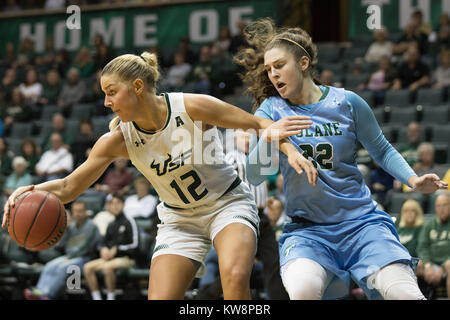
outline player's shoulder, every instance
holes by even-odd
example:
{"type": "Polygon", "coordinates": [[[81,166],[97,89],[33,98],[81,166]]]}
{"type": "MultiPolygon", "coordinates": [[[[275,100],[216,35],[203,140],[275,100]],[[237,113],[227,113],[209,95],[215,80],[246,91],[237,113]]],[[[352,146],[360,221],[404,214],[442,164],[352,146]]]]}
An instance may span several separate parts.
{"type": "Polygon", "coordinates": [[[108,155],[115,157],[128,157],[126,149],[125,140],[119,124],[111,131],[106,133],[99,137],[95,144],[96,147],[104,152],[108,155]]]}

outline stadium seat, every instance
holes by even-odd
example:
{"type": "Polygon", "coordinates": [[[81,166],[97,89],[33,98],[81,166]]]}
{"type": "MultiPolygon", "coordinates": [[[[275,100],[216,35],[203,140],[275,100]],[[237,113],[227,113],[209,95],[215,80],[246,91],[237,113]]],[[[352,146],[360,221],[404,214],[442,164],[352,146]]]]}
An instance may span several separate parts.
{"type": "Polygon", "coordinates": [[[375,108],[377,109],[373,109],[373,112],[377,121],[380,126],[385,123],[385,112],[384,108],[375,108]]]}
{"type": "Polygon", "coordinates": [[[415,107],[407,107],[405,108],[391,108],[388,114],[389,114],[389,123],[395,124],[399,124],[405,126],[406,126],[410,123],[417,120],[417,112],[415,107]]]}
{"type": "Polygon", "coordinates": [[[32,135],[32,132],[33,128],[32,123],[28,122],[22,123],[18,122],[14,122],[11,128],[10,137],[13,138],[22,138],[27,137],[32,135]]]}
{"type": "Polygon", "coordinates": [[[51,120],[54,114],[61,112],[61,108],[56,105],[47,105],[42,107],[42,110],[40,118],[42,120],[51,120]]]}
{"type": "Polygon", "coordinates": [[[318,51],[318,63],[320,64],[329,63],[333,63],[337,61],[339,59],[340,55],[340,48],[336,45],[334,46],[319,48],[318,51]]]}
{"type": "Polygon", "coordinates": [[[80,120],[84,118],[90,118],[90,117],[92,110],[96,107],[92,104],[87,103],[85,104],[75,104],[72,106],[70,115],[70,119],[75,120],[80,120]]]}
{"type": "Polygon", "coordinates": [[[391,143],[396,142],[396,131],[394,127],[390,125],[386,124],[385,124],[381,126],[381,128],[382,132],[386,139],[391,143]]]}
{"type": "MultiPolygon", "coordinates": [[[[398,128],[397,135],[397,143],[407,143],[408,141],[407,130],[407,126],[402,126],[398,128]]],[[[426,134],[426,130],[421,130],[420,133],[420,137],[421,141],[425,141],[426,134]]]]}
{"type": "Polygon", "coordinates": [[[6,137],[5,139],[8,145],[8,149],[16,155],[20,155],[21,153],[21,144],[23,139],[21,138],[10,137],[6,137]]]}
{"type": "Polygon", "coordinates": [[[449,123],[449,121],[450,107],[445,105],[443,106],[427,106],[423,107],[422,112],[421,122],[425,123],[426,124],[445,124],[449,123]]]}
{"type": "Polygon", "coordinates": [[[367,102],[368,105],[373,108],[374,107],[375,107],[374,103],[373,92],[369,90],[365,90],[367,91],[356,91],[355,93],[358,95],[367,102]]]}
{"type": "Polygon", "coordinates": [[[386,92],[384,104],[387,106],[391,106],[408,107],[410,104],[410,91],[406,89],[405,89],[395,91],[391,90],[386,92]]]}
{"type": "Polygon", "coordinates": [[[78,200],[83,201],[86,205],[86,209],[92,211],[92,216],[99,212],[103,209],[103,198],[98,196],[80,196],[78,199],[78,200]]]}
{"type": "Polygon", "coordinates": [[[392,193],[390,201],[389,209],[389,213],[395,214],[399,214],[401,212],[401,208],[403,204],[407,199],[411,198],[419,202],[419,203],[423,208],[425,201],[425,197],[420,193],[416,193],[410,192],[406,193],[402,193],[394,192],[396,193],[392,193]]]}
{"type": "Polygon", "coordinates": [[[417,92],[416,100],[416,104],[421,105],[438,105],[442,103],[443,101],[443,90],[441,89],[429,88],[422,88],[424,89],[419,89],[417,92]]]}
{"type": "Polygon", "coordinates": [[[450,125],[448,124],[446,125],[435,125],[431,126],[432,137],[431,140],[432,143],[442,142],[445,143],[449,143],[450,137],[450,125]]]}
{"type": "Polygon", "coordinates": [[[343,58],[347,61],[353,61],[357,58],[364,58],[365,54],[366,54],[367,48],[365,47],[348,47],[350,48],[346,48],[343,53],[343,58]]]}
{"type": "Polygon", "coordinates": [[[35,127],[37,127],[39,131],[38,136],[43,137],[43,138],[46,137],[52,132],[53,128],[52,121],[50,120],[38,120],[34,121],[34,123],[35,127]]]}
{"type": "MultiPolygon", "coordinates": [[[[436,163],[441,164],[445,163],[450,160],[447,155],[448,155],[449,143],[443,142],[434,142],[433,144],[435,151],[434,155],[434,159],[436,163]]],[[[448,139],[449,141],[450,139],[450,138],[448,139]]]]}
{"type": "Polygon", "coordinates": [[[361,48],[365,48],[367,52],[367,49],[374,40],[374,36],[370,33],[364,33],[362,34],[357,34],[353,37],[352,42],[352,46],[354,47],[361,48]]]}
{"type": "Polygon", "coordinates": [[[363,83],[369,76],[369,74],[365,73],[361,74],[346,74],[345,77],[344,82],[345,80],[345,85],[346,89],[351,90],[355,90],[359,84],[363,83]]]}
{"type": "Polygon", "coordinates": [[[100,136],[109,131],[109,126],[108,128],[110,118],[108,117],[94,117],[96,118],[92,118],[92,121],[94,133],[96,136],[100,136]]]}

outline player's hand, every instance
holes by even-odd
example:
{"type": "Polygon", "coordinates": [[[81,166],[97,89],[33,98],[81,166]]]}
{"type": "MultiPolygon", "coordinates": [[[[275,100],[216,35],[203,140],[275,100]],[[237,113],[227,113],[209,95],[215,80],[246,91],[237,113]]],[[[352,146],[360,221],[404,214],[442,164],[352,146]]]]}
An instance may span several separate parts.
{"type": "Polygon", "coordinates": [[[273,141],[278,141],[290,136],[300,134],[303,129],[307,129],[311,126],[312,122],[308,116],[289,116],[281,119],[275,122],[265,129],[261,137],[265,141],[269,143],[273,141]]]}
{"type": "Polygon", "coordinates": [[[17,188],[9,197],[7,201],[4,206],[4,211],[2,223],[2,227],[5,228],[7,227],[7,224],[9,217],[10,210],[14,207],[16,203],[16,199],[22,194],[26,192],[30,191],[34,189],[34,185],[29,185],[31,186],[26,186],[17,188]]]}
{"type": "Polygon", "coordinates": [[[411,186],[412,190],[426,194],[432,193],[438,190],[448,190],[448,184],[440,179],[436,174],[425,174],[420,177],[414,176],[409,179],[408,184],[411,186]]]}
{"type": "Polygon", "coordinates": [[[294,168],[299,175],[303,173],[303,171],[305,171],[307,175],[309,184],[310,184],[314,187],[316,186],[318,177],[318,173],[312,162],[304,157],[304,156],[297,151],[298,152],[290,152],[288,155],[288,162],[292,168],[294,168]]]}

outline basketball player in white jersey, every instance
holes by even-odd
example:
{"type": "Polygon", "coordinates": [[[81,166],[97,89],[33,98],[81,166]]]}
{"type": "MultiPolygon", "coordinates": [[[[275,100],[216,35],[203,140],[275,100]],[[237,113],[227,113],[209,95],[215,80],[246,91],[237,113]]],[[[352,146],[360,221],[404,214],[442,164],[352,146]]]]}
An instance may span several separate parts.
{"type": "Polygon", "coordinates": [[[204,95],[176,93],[157,95],[155,86],[159,76],[156,56],[146,52],[141,55],[122,55],[109,62],[102,71],[101,86],[105,94],[105,106],[112,109],[116,116],[110,123],[110,132],[99,138],[86,161],[65,178],[17,189],[10,197],[5,205],[4,228],[8,219],[10,209],[18,195],[33,189],[45,190],[54,193],[64,204],[72,201],[94,183],[116,158],[127,158],[151,182],[162,200],[157,210],[160,220],[154,253],[151,262],[148,299],[183,299],[186,290],[194,278],[202,275],[205,257],[212,243],[218,253],[224,299],[250,299],[249,281],[255,253],[259,219],[252,195],[247,186],[241,182],[231,165],[226,165],[215,126],[245,130],[271,128],[265,130],[261,137],[269,142],[272,138],[271,129],[277,129],[281,140],[280,150],[287,154],[291,164],[298,173],[305,171],[311,184],[315,185],[317,174],[311,162],[307,161],[284,137],[297,134],[312,124],[308,117],[291,117],[275,123],[269,120],[254,116],[213,97],[204,95]],[[201,159],[209,147],[216,153],[214,159],[201,159]],[[210,135],[209,143],[202,143],[202,135],[210,135]]]}

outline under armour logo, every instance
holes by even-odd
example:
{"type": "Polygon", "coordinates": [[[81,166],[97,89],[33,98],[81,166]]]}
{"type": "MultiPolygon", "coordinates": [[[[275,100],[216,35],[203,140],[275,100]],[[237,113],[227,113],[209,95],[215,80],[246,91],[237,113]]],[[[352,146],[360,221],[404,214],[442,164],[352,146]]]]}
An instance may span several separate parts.
{"type": "Polygon", "coordinates": [[[137,147],[141,146],[140,145],[140,144],[145,145],[145,143],[146,143],[144,139],[140,139],[140,143],[139,141],[135,141],[136,148],[137,147]]]}

